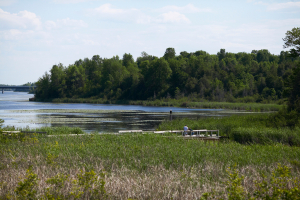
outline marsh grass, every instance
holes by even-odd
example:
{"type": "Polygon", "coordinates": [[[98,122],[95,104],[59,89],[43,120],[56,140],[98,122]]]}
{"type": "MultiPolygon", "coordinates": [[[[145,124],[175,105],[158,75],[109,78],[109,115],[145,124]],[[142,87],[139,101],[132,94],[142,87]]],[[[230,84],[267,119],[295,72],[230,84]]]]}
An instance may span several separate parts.
{"type": "Polygon", "coordinates": [[[250,144],[254,143],[259,144],[263,144],[280,143],[295,146],[300,146],[300,127],[295,127],[294,129],[286,128],[275,128],[269,125],[270,114],[266,113],[256,113],[258,114],[239,115],[235,115],[228,117],[221,117],[201,118],[197,120],[187,119],[178,119],[171,121],[164,121],[159,125],[158,130],[182,130],[184,125],[188,125],[188,127],[194,130],[201,129],[206,129],[211,130],[218,129],[221,136],[228,136],[232,140],[244,144],[250,144]]]}
{"type": "Polygon", "coordinates": [[[255,112],[278,111],[284,106],[274,103],[255,103],[251,102],[245,103],[241,103],[237,102],[233,103],[229,102],[214,102],[205,100],[205,101],[192,100],[188,98],[174,99],[167,99],[145,100],[112,100],[92,98],[62,98],[58,99],[47,100],[56,103],[82,103],[105,104],[113,104],[136,105],[150,106],[185,107],[193,108],[214,109],[222,109],[241,110],[255,112]]]}
{"type": "MultiPolygon", "coordinates": [[[[47,136],[48,135],[60,135],[77,134],[84,134],[85,132],[81,129],[77,127],[69,127],[65,126],[61,127],[45,127],[35,128],[33,129],[28,127],[22,128],[17,128],[13,126],[7,126],[2,129],[5,131],[24,131],[31,132],[33,133],[28,135],[32,135],[36,132],[45,132],[47,136]]],[[[44,136],[46,135],[37,133],[34,135],[39,135],[44,136]]],[[[22,135],[21,133],[20,137],[22,135]]]]}
{"type": "Polygon", "coordinates": [[[19,140],[15,138],[5,139],[1,138],[0,147],[0,199],[17,198],[19,194],[15,191],[20,182],[25,183],[28,178],[33,178],[37,182],[31,188],[36,198],[40,199],[45,198],[48,190],[48,198],[54,195],[67,199],[97,199],[101,198],[118,199],[200,199],[204,193],[211,198],[225,198],[229,194],[227,182],[230,178],[227,171],[228,167],[236,166],[239,175],[244,177],[241,183],[246,192],[255,192],[255,180],[262,180],[262,173],[271,180],[272,174],[279,163],[290,167],[292,177],[299,177],[299,168],[296,163],[300,163],[300,148],[279,144],[261,145],[257,144],[245,145],[233,142],[205,142],[197,140],[185,140],[175,137],[168,137],[152,134],[135,134],[113,135],[106,134],[100,135],[96,134],[68,137],[62,137],[58,133],[56,137],[49,137],[35,136],[36,141],[26,140],[19,140]],[[31,167],[31,172],[27,171],[31,167]]]}

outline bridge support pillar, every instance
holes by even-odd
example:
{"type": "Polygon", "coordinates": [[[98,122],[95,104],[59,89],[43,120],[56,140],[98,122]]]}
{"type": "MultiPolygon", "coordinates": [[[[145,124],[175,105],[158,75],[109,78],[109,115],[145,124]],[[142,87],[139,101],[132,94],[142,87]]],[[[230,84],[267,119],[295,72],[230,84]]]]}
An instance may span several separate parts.
{"type": "Polygon", "coordinates": [[[4,89],[2,87],[2,95],[4,93],[4,89]]]}

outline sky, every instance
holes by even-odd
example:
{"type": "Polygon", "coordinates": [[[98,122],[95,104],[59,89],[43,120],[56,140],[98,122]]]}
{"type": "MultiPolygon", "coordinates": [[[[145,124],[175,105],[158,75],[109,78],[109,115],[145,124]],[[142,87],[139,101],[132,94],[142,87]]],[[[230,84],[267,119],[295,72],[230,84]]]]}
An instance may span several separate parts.
{"type": "Polygon", "coordinates": [[[253,50],[267,49],[273,54],[277,55],[283,50],[283,39],[287,31],[295,27],[300,27],[300,1],[286,0],[204,0],[80,0],[0,0],[0,84],[19,85],[29,82],[36,82],[43,74],[51,69],[53,65],[61,63],[65,66],[69,66],[79,59],[90,58],[94,55],[99,55],[103,58],[109,58],[118,55],[121,59],[124,53],[130,53],[135,59],[140,56],[143,51],[151,55],[162,57],[166,49],[170,47],[175,48],[177,56],[183,51],[192,52],[203,50],[211,54],[217,54],[222,48],[231,53],[245,52],[249,53],[253,50]]]}

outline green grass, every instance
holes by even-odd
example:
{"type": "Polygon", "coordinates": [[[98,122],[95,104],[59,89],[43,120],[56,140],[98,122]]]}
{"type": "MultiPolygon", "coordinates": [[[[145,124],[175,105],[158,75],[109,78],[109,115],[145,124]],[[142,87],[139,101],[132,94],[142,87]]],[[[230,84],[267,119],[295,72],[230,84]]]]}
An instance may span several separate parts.
{"type": "Polygon", "coordinates": [[[60,135],[77,134],[84,134],[84,131],[81,129],[77,127],[69,127],[65,126],[61,127],[43,127],[31,129],[29,128],[16,128],[12,126],[8,126],[3,128],[4,131],[22,131],[39,132],[46,132],[47,135],[60,135]]]}
{"type": "MultiPolygon", "coordinates": [[[[60,177],[70,177],[66,181],[65,187],[60,189],[61,194],[64,198],[71,199],[70,195],[74,189],[82,191],[88,196],[84,189],[78,189],[80,185],[76,185],[76,177],[81,177],[85,174],[94,173],[98,174],[105,173],[104,180],[106,184],[105,189],[112,199],[126,199],[130,198],[141,199],[168,199],[172,198],[177,199],[183,198],[188,199],[200,198],[206,192],[217,191],[220,199],[225,194],[227,175],[226,168],[235,166],[242,176],[247,177],[244,187],[251,192],[254,186],[254,179],[259,179],[262,174],[271,177],[273,171],[279,163],[291,167],[291,174],[295,177],[299,177],[300,147],[284,145],[279,143],[266,145],[255,144],[245,145],[230,141],[216,142],[206,142],[198,140],[184,140],[177,137],[166,137],[154,134],[135,134],[113,135],[106,134],[100,135],[96,134],[76,136],[59,136],[61,133],[55,133],[56,137],[46,137],[38,135],[11,138],[1,135],[0,144],[0,189],[0,198],[4,200],[6,195],[17,196],[14,192],[21,180],[25,179],[22,184],[28,183],[30,177],[35,177],[36,188],[32,186],[31,191],[37,191],[36,195],[40,196],[44,194],[49,184],[46,184],[47,180],[56,180],[60,177]],[[25,172],[31,165],[32,171],[25,177],[25,172]]],[[[84,187],[94,188],[88,185],[84,187]]]]}
{"type": "Polygon", "coordinates": [[[152,100],[111,100],[95,98],[62,98],[58,99],[54,99],[48,100],[54,103],[82,103],[105,104],[117,104],[134,105],[153,106],[157,106],[186,107],[193,108],[216,109],[222,109],[241,110],[255,112],[278,111],[284,106],[274,103],[256,103],[250,102],[246,103],[238,102],[233,103],[227,102],[213,102],[205,100],[200,100],[202,101],[191,99],[186,98],[178,99],[164,99],[158,100],[160,99],[152,100]]]}
{"type": "Polygon", "coordinates": [[[252,143],[261,144],[280,143],[289,145],[300,146],[300,127],[295,127],[294,129],[286,128],[280,128],[278,129],[271,126],[269,122],[270,117],[272,114],[265,114],[258,114],[236,115],[228,117],[224,117],[202,118],[198,120],[186,119],[181,119],[170,121],[164,121],[159,125],[158,130],[182,130],[184,125],[186,125],[190,128],[194,130],[200,129],[204,129],[213,130],[218,129],[221,136],[228,136],[232,140],[243,144],[247,144],[252,143]]]}
{"type": "Polygon", "coordinates": [[[62,167],[72,168],[74,166],[81,167],[85,167],[89,165],[95,165],[100,158],[107,170],[113,165],[139,171],[147,170],[153,166],[163,166],[167,169],[181,169],[185,166],[197,166],[206,163],[221,164],[225,166],[236,164],[240,166],[255,165],[267,165],[278,162],[283,163],[300,158],[300,149],[283,145],[243,145],[232,142],[206,142],[195,140],[183,140],[179,138],[170,138],[152,134],[134,135],[107,135],[92,135],[69,137],[65,137],[59,136],[54,138],[42,137],[38,137],[39,143],[32,145],[27,145],[21,146],[21,142],[9,141],[1,144],[1,153],[6,154],[12,150],[14,154],[22,154],[26,157],[31,156],[40,156],[46,158],[48,153],[53,153],[59,155],[58,161],[62,167]],[[68,162],[63,161],[67,158],[68,162]]]}
{"type": "MultiPolygon", "coordinates": [[[[32,130],[23,128],[23,131],[46,131],[51,137],[38,134],[21,135],[16,134],[10,136],[0,135],[0,199],[44,199],[105,199],[216,199],[246,199],[260,197],[264,200],[267,195],[280,200],[288,194],[292,200],[299,196],[300,180],[300,155],[299,126],[292,129],[277,129],[269,126],[270,114],[249,114],[227,117],[202,118],[198,120],[183,119],[163,122],[159,127],[160,130],[181,130],[185,124],[194,129],[219,129],[221,135],[228,135],[230,139],[217,141],[185,140],[174,135],[142,134],[83,134],[81,129],[65,127],[55,128],[46,127],[32,130]]],[[[4,128],[12,130],[12,126],[4,128]]]]}

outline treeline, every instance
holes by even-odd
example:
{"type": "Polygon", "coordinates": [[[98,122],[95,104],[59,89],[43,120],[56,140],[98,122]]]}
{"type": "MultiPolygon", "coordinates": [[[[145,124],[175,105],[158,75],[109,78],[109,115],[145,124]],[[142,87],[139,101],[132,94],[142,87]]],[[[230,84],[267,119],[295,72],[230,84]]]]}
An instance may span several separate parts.
{"type": "MultiPolygon", "coordinates": [[[[34,94],[34,89],[32,88],[28,89],[18,88],[14,89],[8,88],[3,89],[6,91],[24,92],[28,92],[32,94],[34,94]]],[[[35,83],[27,82],[27,83],[20,85],[23,86],[35,86],[35,83]]],[[[12,85],[4,84],[0,84],[0,86],[20,86],[18,85],[12,85]]]]}
{"type": "Polygon", "coordinates": [[[282,51],[279,55],[273,55],[267,50],[254,50],[250,53],[241,52],[239,53],[230,53],[222,49],[215,55],[211,55],[204,51],[198,51],[190,53],[185,51],[176,56],[175,48],[167,48],[163,57],[159,58],[148,54],[144,51],[135,61],[131,54],[124,53],[123,58],[116,56],[109,58],[102,58],[97,54],[90,59],[78,60],[72,65],[66,67],[61,64],[54,65],[48,74],[48,71],[40,78],[36,84],[38,87],[35,93],[36,100],[50,100],[56,98],[100,98],[110,100],[151,100],[165,98],[174,98],[179,99],[183,97],[189,97],[214,101],[223,101],[234,102],[238,100],[246,102],[267,102],[279,100],[283,98],[285,89],[284,82],[288,80],[300,59],[289,57],[289,52],[282,51]]]}

